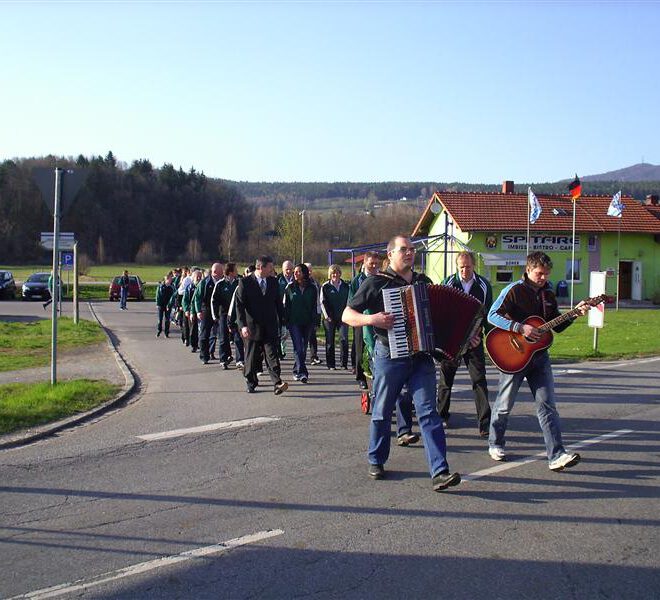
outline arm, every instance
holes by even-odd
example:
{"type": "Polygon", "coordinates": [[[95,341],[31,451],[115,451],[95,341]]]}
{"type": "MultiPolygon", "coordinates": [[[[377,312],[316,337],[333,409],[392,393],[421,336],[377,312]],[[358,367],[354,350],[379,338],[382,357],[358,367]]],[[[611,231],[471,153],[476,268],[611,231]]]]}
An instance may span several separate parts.
{"type": "Polygon", "coordinates": [[[342,321],[347,324],[354,327],[373,326],[383,329],[391,329],[394,325],[395,318],[391,313],[381,312],[374,314],[365,314],[357,311],[349,306],[344,309],[342,316],[342,321]]]}

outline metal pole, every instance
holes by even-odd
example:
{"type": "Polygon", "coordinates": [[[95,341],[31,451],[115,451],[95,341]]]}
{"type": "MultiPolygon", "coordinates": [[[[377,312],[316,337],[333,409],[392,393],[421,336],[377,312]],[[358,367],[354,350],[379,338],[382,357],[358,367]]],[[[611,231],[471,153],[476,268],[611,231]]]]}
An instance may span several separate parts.
{"type": "Polygon", "coordinates": [[[305,211],[304,209],[300,212],[301,218],[301,263],[304,263],[304,224],[305,226],[304,219],[305,211]]]}
{"type": "Polygon", "coordinates": [[[571,276],[570,299],[570,306],[573,307],[574,291],[575,271],[574,273],[575,261],[575,241],[576,219],[577,202],[573,199],[573,214],[572,237],[572,249],[571,276]]]}
{"type": "Polygon", "coordinates": [[[598,327],[594,327],[593,349],[595,353],[596,351],[597,353],[598,343],[598,333],[599,329],[598,327]]]}
{"type": "Polygon", "coordinates": [[[58,289],[58,274],[60,215],[60,202],[62,169],[55,168],[54,209],[53,242],[52,275],[52,290],[51,317],[52,321],[51,326],[51,385],[57,384],[57,328],[58,302],[59,298],[58,289]]]}
{"type": "Polygon", "coordinates": [[[620,282],[620,242],[621,220],[622,217],[619,218],[618,235],[617,250],[617,254],[616,279],[616,303],[615,310],[618,311],[619,309],[619,304],[620,282]]]}
{"type": "Polygon", "coordinates": [[[531,208],[530,207],[530,195],[529,191],[532,188],[528,188],[527,211],[527,234],[526,238],[527,246],[527,250],[526,255],[529,255],[530,249],[530,212],[531,208]]]}
{"type": "Polygon", "coordinates": [[[74,324],[79,324],[79,314],[78,291],[78,262],[77,251],[78,243],[75,241],[73,249],[73,316],[74,324]]]}

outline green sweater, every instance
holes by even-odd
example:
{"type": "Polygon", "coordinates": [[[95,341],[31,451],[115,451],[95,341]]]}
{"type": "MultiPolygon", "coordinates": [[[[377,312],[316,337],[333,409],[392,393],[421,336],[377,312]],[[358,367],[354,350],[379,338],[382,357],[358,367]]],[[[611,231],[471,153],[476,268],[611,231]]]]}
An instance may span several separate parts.
{"type": "Polygon", "coordinates": [[[303,291],[296,282],[292,282],[286,288],[284,294],[285,320],[287,325],[314,325],[317,317],[317,291],[315,285],[309,284],[303,291]]]}

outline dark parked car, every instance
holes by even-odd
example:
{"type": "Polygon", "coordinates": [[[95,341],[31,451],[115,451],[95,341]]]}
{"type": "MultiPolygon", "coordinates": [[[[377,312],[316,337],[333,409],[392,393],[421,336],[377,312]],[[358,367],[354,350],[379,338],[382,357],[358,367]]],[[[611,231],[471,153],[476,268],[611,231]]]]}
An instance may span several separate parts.
{"type": "Polygon", "coordinates": [[[50,273],[46,272],[44,273],[35,273],[30,275],[24,283],[22,287],[22,300],[28,300],[35,299],[46,300],[50,299],[51,294],[48,288],[48,280],[50,276],[50,273]]]}
{"type": "Polygon", "coordinates": [[[0,271],[0,299],[14,299],[16,295],[16,286],[14,278],[12,273],[8,271],[0,271]]]}
{"type": "MultiPolygon", "coordinates": [[[[139,276],[129,275],[128,299],[134,299],[138,301],[144,301],[144,283],[139,276]]],[[[120,299],[120,282],[121,276],[117,276],[112,281],[109,287],[109,301],[115,301],[120,299]]]]}

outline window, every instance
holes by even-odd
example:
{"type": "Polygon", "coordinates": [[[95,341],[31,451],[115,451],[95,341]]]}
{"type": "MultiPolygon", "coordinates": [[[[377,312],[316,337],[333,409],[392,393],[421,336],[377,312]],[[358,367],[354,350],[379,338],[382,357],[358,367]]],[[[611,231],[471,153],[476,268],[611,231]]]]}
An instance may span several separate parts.
{"type": "Polygon", "coordinates": [[[588,251],[592,252],[597,250],[598,244],[598,240],[597,235],[593,234],[588,236],[588,251]]]}
{"type": "Polygon", "coordinates": [[[581,266],[581,259],[575,259],[575,260],[572,266],[571,259],[566,259],[566,268],[565,277],[566,281],[571,281],[580,282],[581,280],[580,270],[581,266]]]}
{"type": "Polygon", "coordinates": [[[495,282],[500,283],[507,283],[513,281],[513,272],[510,267],[497,267],[495,282]]]}

